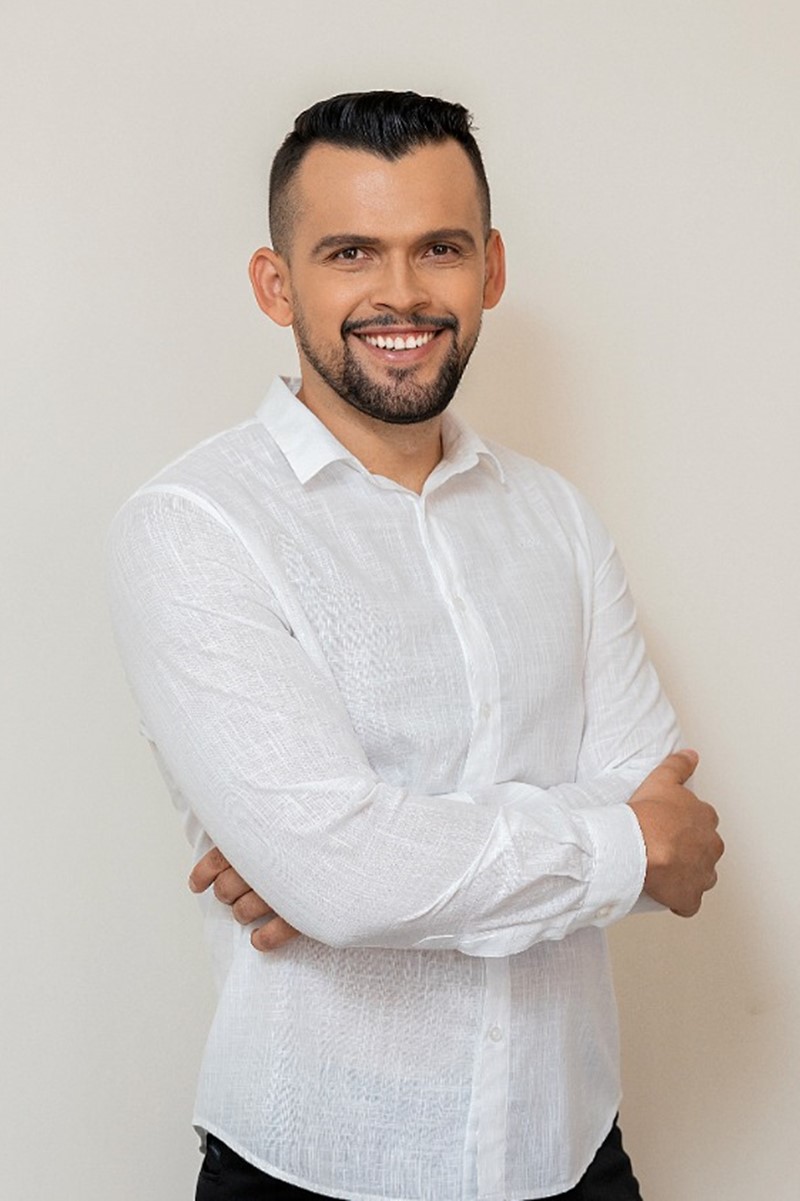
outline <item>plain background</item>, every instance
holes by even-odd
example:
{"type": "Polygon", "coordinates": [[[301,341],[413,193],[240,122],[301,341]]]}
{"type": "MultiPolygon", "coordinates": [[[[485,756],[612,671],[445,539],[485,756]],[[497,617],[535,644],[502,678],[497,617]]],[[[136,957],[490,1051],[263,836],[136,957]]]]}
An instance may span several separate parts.
{"type": "Polygon", "coordinates": [[[191,1197],[199,1158],[189,1124],[194,1078],[213,1001],[194,902],[185,890],[188,852],[142,739],[112,645],[102,586],[103,537],[113,512],[131,490],[182,449],[253,412],[273,373],[294,368],[291,341],[257,312],[244,274],[251,251],[265,240],[264,195],[269,159],[300,108],[338,91],[405,86],[463,101],[474,111],[510,259],[509,293],[490,315],[459,405],[480,430],[557,466],[589,495],[615,533],[631,577],[651,651],[703,761],[696,786],[721,808],[728,848],[719,886],[696,920],[635,917],[613,931],[624,1039],[625,1132],[649,1201],[794,1201],[797,1195],[799,905],[797,895],[798,558],[800,98],[800,8],[790,0],[548,0],[526,3],[408,0],[403,4],[189,0],[28,0],[0,17],[2,130],[2,512],[3,844],[2,1191],[15,1201],[176,1201],[191,1197]]]}

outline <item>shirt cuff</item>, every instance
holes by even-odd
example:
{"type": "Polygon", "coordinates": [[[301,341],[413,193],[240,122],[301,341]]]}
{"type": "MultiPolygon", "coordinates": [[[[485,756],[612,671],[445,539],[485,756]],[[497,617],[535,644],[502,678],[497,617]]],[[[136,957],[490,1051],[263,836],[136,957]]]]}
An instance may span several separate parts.
{"type": "Polygon", "coordinates": [[[628,804],[616,804],[581,811],[573,815],[582,822],[586,830],[594,861],[594,868],[582,909],[580,924],[603,927],[618,921],[632,909],[642,893],[647,863],[645,845],[639,824],[633,811],[628,804]]]}

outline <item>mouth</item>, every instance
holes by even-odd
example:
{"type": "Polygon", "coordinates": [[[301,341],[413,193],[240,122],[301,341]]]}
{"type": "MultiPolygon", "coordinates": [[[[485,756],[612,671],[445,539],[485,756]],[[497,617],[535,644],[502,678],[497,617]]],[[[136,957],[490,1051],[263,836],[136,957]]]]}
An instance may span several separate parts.
{"type": "Polygon", "coordinates": [[[399,329],[390,330],[366,330],[352,331],[352,335],[367,348],[370,355],[387,362],[395,363],[404,362],[409,364],[421,361],[427,357],[432,346],[444,333],[444,329],[399,329]]]}

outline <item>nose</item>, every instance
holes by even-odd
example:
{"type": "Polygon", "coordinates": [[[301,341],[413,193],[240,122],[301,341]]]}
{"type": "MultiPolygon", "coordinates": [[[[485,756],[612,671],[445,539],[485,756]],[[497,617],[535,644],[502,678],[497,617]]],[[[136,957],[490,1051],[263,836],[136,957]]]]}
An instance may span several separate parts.
{"type": "Polygon", "coordinates": [[[379,273],[374,277],[370,298],[372,305],[379,310],[387,310],[397,313],[411,313],[427,305],[430,299],[429,291],[423,274],[405,254],[394,256],[387,256],[379,273]]]}

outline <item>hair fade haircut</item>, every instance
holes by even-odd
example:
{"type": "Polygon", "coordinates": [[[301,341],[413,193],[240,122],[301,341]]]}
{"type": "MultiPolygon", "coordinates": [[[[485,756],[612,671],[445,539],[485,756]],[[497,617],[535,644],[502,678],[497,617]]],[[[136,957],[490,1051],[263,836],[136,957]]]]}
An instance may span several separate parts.
{"type": "Polygon", "coordinates": [[[273,160],[269,185],[269,222],[273,247],[285,258],[288,254],[294,210],[291,185],[305,156],[313,145],[320,143],[366,151],[393,161],[422,146],[451,139],[463,147],[474,169],[481,206],[485,237],[489,234],[491,225],[490,192],[481,154],[472,131],[472,117],[463,105],[412,92],[373,91],[338,95],[317,103],[299,115],[273,160]]]}

